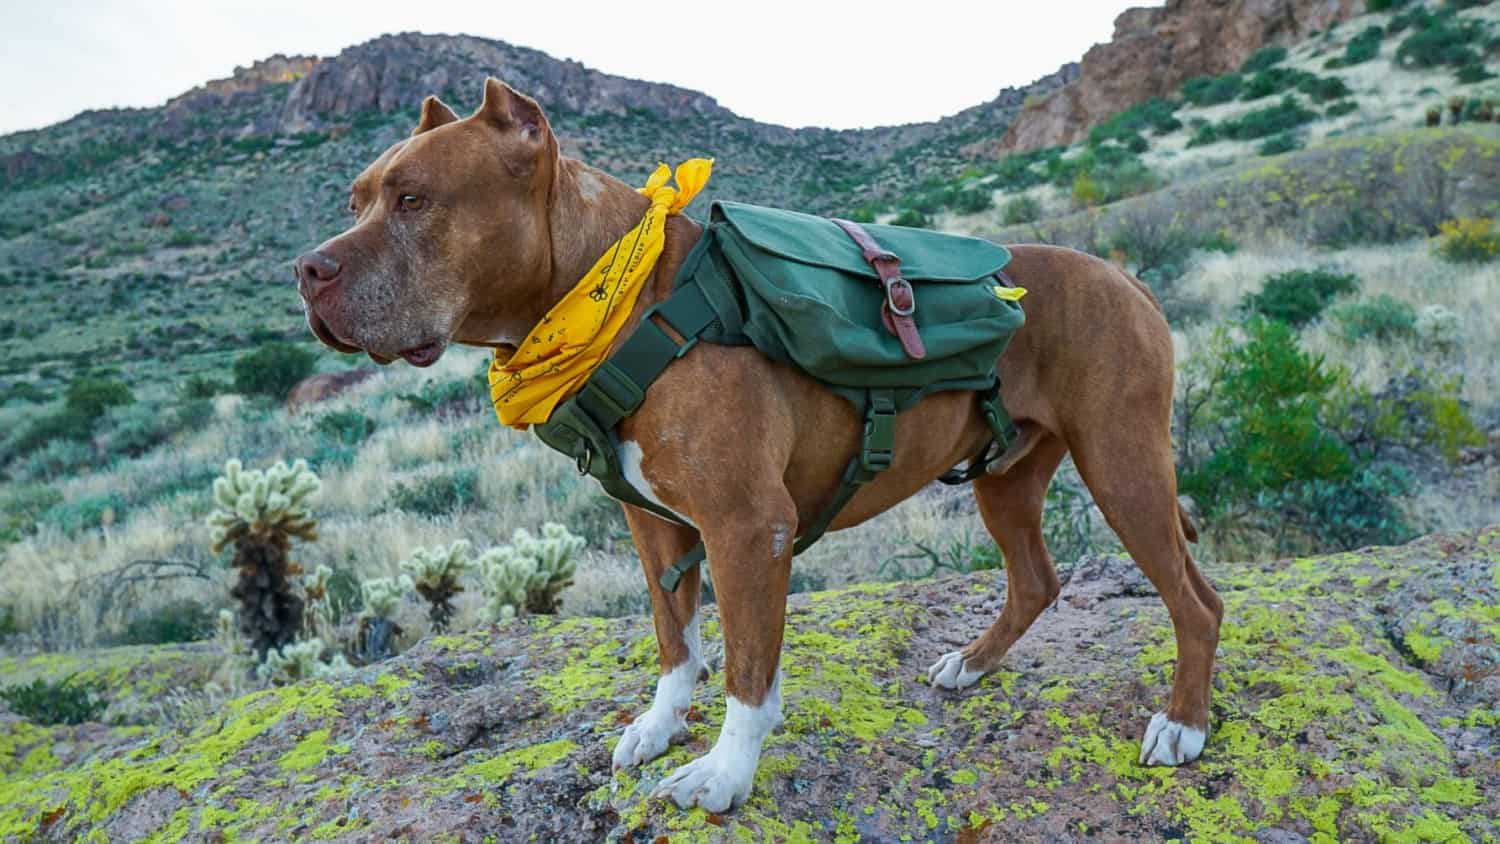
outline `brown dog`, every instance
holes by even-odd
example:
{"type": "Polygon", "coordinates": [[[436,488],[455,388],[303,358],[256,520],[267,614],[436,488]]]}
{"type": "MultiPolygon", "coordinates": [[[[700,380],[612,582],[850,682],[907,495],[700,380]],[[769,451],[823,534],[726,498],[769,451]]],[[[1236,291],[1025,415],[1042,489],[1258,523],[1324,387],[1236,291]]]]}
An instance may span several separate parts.
{"type": "MultiPolygon", "coordinates": [[[[1174,368],[1169,328],[1145,286],[1106,261],[1060,247],[1018,246],[1007,272],[1030,292],[1024,302],[1028,320],[1000,360],[1004,403],[1020,427],[1017,442],[974,488],[983,520],[1005,554],[1007,602],[995,623],[969,646],[938,658],[928,676],[935,687],[960,690],[997,668],[1007,651],[1058,594],[1059,584],[1040,526],[1045,489],[1063,456],[1070,453],[1109,524],[1162,596],[1175,628],[1178,658],[1170,702],[1147,726],[1140,761],[1174,766],[1197,758],[1208,734],[1210,681],[1223,606],[1188,554],[1191,525],[1179,509],[1169,430],[1174,368]]],[[[296,261],[310,327],[323,342],[343,352],[364,350],[382,364],[400,356],[420,367],[435,362],[450,342],[493,347],[517,344],[609,245],[638,222],[649,203],[628,185],[564,156],[537,103],[490,79],[479,110],[465,120],[429,96],[412,137],[390,147],[353,182],[354,226],[296,261]]],[[[723,812],[748,796],[764,738],[781,720],[779,664],[793,537],[831,499],[848,456],[858,449],[861,423],[849,404],[808,377],[749,348],[699,344],[662,374],[638,413],[621,424],[622,461],[637,489],[701,529],[718,597],[725,649],[726,719],[713,750],[667,777],[655,791],[683,805],[723,812]]],[[[684,729],[693,689],[703,670],[698,633],[699,573],[691,570],[675,594],[662,590],[656,578],[699,539],[695,532],[628,505],[625,509],[651,592],[662,670],[653,705],[627,727],[612,756],[617,767],[641,764],[660,755],[684,729]]],[[[978,450],[990,436],[970,392],[934,394],[898,418],[894,465],[857,493],[833,528],[856,525],[905,499],[978,450]]],[[[675,272],[702,229],[679,215],[668,219],[666,249],[632,319],[669,294],[675,272]]]]}

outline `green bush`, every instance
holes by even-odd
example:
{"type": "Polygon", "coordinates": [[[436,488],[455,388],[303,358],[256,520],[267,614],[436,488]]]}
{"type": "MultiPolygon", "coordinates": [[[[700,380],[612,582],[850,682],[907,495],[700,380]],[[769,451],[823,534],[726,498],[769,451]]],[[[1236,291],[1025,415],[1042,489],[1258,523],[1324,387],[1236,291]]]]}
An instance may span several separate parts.
{"type": "Polygon", "coordinates": [[[1333,309],[1330,313],[1338,329],[1338,335],[1347,341],[1353,343],[1368,339],[1387,342],[1414,338],[1417,315],[1415,310],[1408,302],[1382,293],[1367,300],[1345,304],[1333,309]]]}
{"type": "Polygon", "coordinates": [[[1448,12],[1428,17],[1423,21],[1424,25],[1412,32],[1397,48],[1395,59],[1399,66],[1408,68],[1459,67],[1483,62],[1481,50],[1486,39],[1487,28],[1481,21],[1457,18],[1448,12]]]}
{"type": "Polygon", "coordinates": [[[931,220],[928,215],[915,208],[906,208],[901,211],[890,221],[891,225],[922,228],[927,228],[931,226],[931,220]]]}
{"type": "Polygon", "coordinates": [[[129,503],[120,493],[111,492],[78,498],[74,501],[60,503],[48,510],[41,518],[42,523],[54,525],[67,535],[74,535],[99,528],[107,524],[116,524],[122,521],[129,503]]]}
{"type": "Polygon", "coordinates": [[[99,461],[92,444],[71,439],[58,438],[50,440],[24,458],[23,464],[25,477],[36,480],[44,479],[51,480],[77,474],[82,469],[94,466],[99,461]]]}
{"type": "Polygon", "coordinates": [[[1460,66],[1456,73],[1456,80],[1462,84],[1473,84],[1495,78],[1496,74],[1490,72],[1482,60],[1474,60],[1460,66]]]}
{"type": "Polygon", "coordinates": [[[1291,97],[1286,97],[1276,105],[1252,111],[1235,120],[1226,121],[1219,126],[1220,132],[1229,138],[1241,140],[1257,139],[1299,127],[1315,119],[1317,114],[1303,106],[1291,97]]]}
{"type": "Polygon", "coordinates": [[[1304,325],[1317,319],[1328,305],[1338,296],[1358,290],[1360,282],[1357,276],[1321,269],[1311,270],[1295,270],[1267,277],[1261,292],[1247,294],[1242,301],[1242,307],[1248,312],[1295,327],[1304,325]]]}
{"type": "Polygon", "coordinates": [[[1379,544],[1388,545],[1400,544],[1415,538],[1417,532],[1408,523],[1398,504],[1415,489],[1410,472],[1392,464],[1380,463],[1357,468],[1349,477],[1334,480],[1314,479],[1296,481],[1275,492],[1262,494],[1257,501],[1258,509],[1277,513],[1281,519],[1291,522],[1337,549],[1350,549],[1379,544]]]}
{"type": "Polygon", "coordinates": [[[206,427],[216,414],[213,402],[206,398],[184,400],[177,405],[172,416],[172,426],[178,431],[197,431],[206,427]]]}
{"type": "Polygon", "coordinates": [[[109,408],[129,404],[134,401],[133,394],[128,385],[111,379],[80,376],[70,382],[65,395],[65,407],[91,420],[98,420],[109,408]]]}
{"type": "Polygon", "coordinates": [[[1298,135],[1293,132],[1283,132],[1266,139],[1259,147],[1257,152],[1263,156],[1280,154],[1302,148],[1302,144],[1298,135]]]}
{"type": "Polygon", "coordinates": [[[1244,78],[1236,72],[1219,76],[1200,76],[1189,80],[1183,85],[1182,94],[1190,103],[1201,107],[1233,101],[1240,96],[1244,78]]]}
{"type": "Polygon", "coordinates": [[[1013,225],[1033,222],[1040,218],[1042,213],[1041,203],[1035,198],[1028,196],[1019,196],[1007,201],[1002,210],[1003,222],[1008,225],[1013,225]]]}
{"type": "Polygon", "coordinates": [[[1347,43],[1341,62],[1342,66],[1351,66],[1363,63],[1377,57],[1385,32],[1380,26],[1368,26],[1347,43]]]}
{"type": "Polygon", "coordinates": [[[868,205],[864,205],[853,209],[847,214],[846,218],[853,222],[864,223],[874,223],[876,220],[876,211],[868,205]]]}
{"type": "MultiPolygon", "coordinates": [[[[1173,115],[1179,104],[1163,98],[1155,97],[1139,103],[1115,115],[1090,129],[1089,144],[1097,145],[1113,140],[1128,146],[1138,138],[1137,147],[1146,143],[1140,132],[1149,129],[1156,134],[1165,134],[1181,128],[1182,123],[1173,115]]],[[[1145,151],[1136,148],[1135,152],[1145,151]]]]}
{"type": "Polygon", "coordinates": [[[345,445],[356,445],[362,442],[372,434],[376,427],[375,421],[358,410],[347,409],[328,413],[319,418],[314,426],[315,430],[345,445]]]}
{"type": "Polygon", "coordinates": [[[181,395],[188,399],[207,399],[231,391],[231,384],[200,374],[193,374],[182,384],[181,395]]]}
{"type": "Polygon", "coordinates": [[[6,640],[15,635],[20,631],[15,617],[15,611],[9,606],[0,606],[0,644],[3,644],[6,640]]]}
{"type": "Polygon", "coordinates": [[[24,533],[33,531],[41,515],[64,500],[60,491],[50,485],[38,484],[9,484],[0,488],[0,542],[16,541],[24,533]]]}
{"type": "Polygon", "coordinates": [[[1412,0],[1367,0],[1366,7],[1367,11],[1372,12],[1380,12],[1393,11],[1401,8],[1409,4],[1412,0]]]}
{"type": "Polygon", "coordinates": [[[278,400],[284,400],[294,386],[312,373],[315,363],[315,356],[303,347],[285,342],[271,342],[237,359],[232,366],[235,391],[245,395],[266,395],[278,400]]]}
{"type": "Polygon", "coordinates": [[[76,673],[58,681],[49,681],[39,677],[28,684],[8,685],[0,689],[0,697],[11,710],[22,717],[43,725],[75,725],[97,720],[109,704],[103,697],[106,687],[102,681],[78,679],[76,673]]]}
{"type": "Polygon", "coordinates": [[[1329,118],[1335,118],[1340,117],[1358,110],[1358,103],[1351,99],[1345,99],[1330,105],[1325,111],[1325,116],[1329,118]]]}
{"type": "Polygon", "coordinates": [[[215,632],[217,614],[205,605],[190,599],[182,599],[165,604],[133,618],[117,639],[121,644],[132,645],[192,642],[212,637],[215,632]]]}
{"type": "Polygon", "coordinates": [[[1205,458],[1182,471],[1182,487],[1212,516],[1268,493],[1274,494],[1299,481],[1338,480],[1351,476],[1354,465],[1348,449],[1321,421],[1325,397],[1341,381],[1338,373],[1327,369],[1322,358],[1302,350],[1293,328],[1281,322],[1255,317],[1246,322],[1244,341],[1231,344],[1223,334],[1209,353],[1214,385],[1209,413],[1216,439],[1198,451],[1205,458]]]}
{"type": "Polygon", "coordinates": [[[1288,50],[1285,46],[1275,45],[1261,48],[1249,57],[1240,68],[1242,73],[1255,73],[1267,70],[1285,60],[1288,54],[1288,50]]]}
{"type": "Polygon", "coordinates": [[[1196,128],[1190,138],[1187,144],[1188,148],[1215,143],[1220,139],[1218,129],[1214,123],[1206,122],[1196,128]]]}
{"type": "Polygon", "coordinates": [[[432,516],[441,515],[470,508],[478,502],[478,476],[476,470],[467,468],[448,473],[429,476],[417,480],[410,484],[398,483],[390,494],[390,504],[397,509],[432,516]]]}
{"type": "Polygon", "coordinates": [[[955,192],[948,206],[956,212],[970,214],[982,212],[992,207],[993,203],[992,192],[987,188],[982,186],[974,188],[966,188],[955,192]]]}
{"type": "Polygon", "coordinates": [[[1346,97],[1352,93],[1342,79],[1337,77],[1323,77],[1309,76],[1298,83],[1297,90],[1309,96],[1314,102],[1321,103],[1346,97]]]}

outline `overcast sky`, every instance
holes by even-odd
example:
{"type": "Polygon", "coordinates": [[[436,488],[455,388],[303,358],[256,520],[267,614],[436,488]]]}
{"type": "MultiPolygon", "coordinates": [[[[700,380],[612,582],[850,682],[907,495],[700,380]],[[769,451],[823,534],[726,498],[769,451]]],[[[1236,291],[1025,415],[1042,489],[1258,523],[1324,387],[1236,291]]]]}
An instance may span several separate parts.
{"type": "Polygon", "coordinates": [[[48,125],[92,107],[156,105],[208,79],[229,76],[233,68],[276,53],[333,55],[341,49],[388,32],[464,33],[499,39],[579,61],[605,72],[701,90],[741,115],[781,125],[845,128],[932,120],[993,98],[1003,87],[1027,84],[1110,37],[1114,16],[1131,5],[1157,5],[1160,0],[1073,0],[958,2],[910,0],[903,2],[724,2],[717,0],[584,3],[561,0],[490,0],[475,4],[434,0],[263,0],[120,2],[100,0],[3,0],[6,32],[0,57],[0,133],[48,125]]]}

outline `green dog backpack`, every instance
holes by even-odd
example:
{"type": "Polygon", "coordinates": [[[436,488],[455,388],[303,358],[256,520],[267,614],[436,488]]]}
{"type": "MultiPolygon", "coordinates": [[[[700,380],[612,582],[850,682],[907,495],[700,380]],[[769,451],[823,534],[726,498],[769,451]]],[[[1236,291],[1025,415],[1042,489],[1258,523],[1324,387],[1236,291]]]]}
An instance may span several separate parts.
{"type": "MultiPolygon", "coordinates": [[[[978,391],[980,409],[995,438],[961,470],[955,469],[941,479],[952,484],[973,480],[1009,443],[1015,432],[1000,400],[996,365],[1010,338],[1025,323],[1019,294],[1002,273],[1011,256],[1005,248],[979,239],[895,226],[861,225],[782,210],[716,201],[705,232],[679,269],[671,296],[651,308],[630,336],[592,375],[581,391],[558,406],[548,421],[531,429],[546,445],[575,459],[580,473],[594,477],[609,495],[680,524],[680,516],[644,497],[623,477],[616,426],[640,406],[650,386],[666,367],[698,342],[753,346],[768,357],[795,366],[850,401],[865,421],[860,451],[851,457],[836,495],[795,539],[795,554],[818,540],[856,491],[893,462],[895,416],[932,392],[951,390],[978,391]],[[679,342],[658,323],[665,324],[685,340],[679,342]]],[[[662,575],[661,585],[673,591],[684,572],[705,558],[701,543],[662,575]]]]}

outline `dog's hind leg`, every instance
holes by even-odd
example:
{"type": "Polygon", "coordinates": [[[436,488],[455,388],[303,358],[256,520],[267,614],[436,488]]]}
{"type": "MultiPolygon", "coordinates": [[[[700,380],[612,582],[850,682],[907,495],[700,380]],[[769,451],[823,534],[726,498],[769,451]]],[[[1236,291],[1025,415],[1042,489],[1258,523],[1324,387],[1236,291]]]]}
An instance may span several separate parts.
{"type": "Polygon", "coordinates": [[[666,592],[657,581],[663,571],[697,542],[696,532],[634,507],[625,506],[626,517],[642,561],[653,606],[661,672],[652,705],[627,726],[613,752],[612,763],[615,769],[639,765],[662,755],[673,740],[686,735],[686,717],[691,705],[694,688],[706,670],[702,657],[698,615],[701,575],[698,566],[685,572],[676,592],[666,592]]]}
{"type": "Polygon", "coordinates": [[[1041,612],[1057,598],[1059,584],[1052,558],[1045,544],[1040,523],[1047,485],[1067,450],[1061,438],[1033,426],[1035,439],[1028,453],[1000,474],[986,474],[974,482],[974,489],[983,521],[1003,552],[1008,585],[1005,604],[997,620],[982,634],[963,649],[946,654],[929,668],[929,680],[934,687],[957,689],[976,683],[982,676],[997,669],[1009,648],[1023,635],[1041,612]]]}
{"type": "Polygon", "coordinates": [[[1171,698],[1165,711],[1157,713],[1148,724],[1139,759],[1144,764],[1181,765],[1198,758],[1208,736],[1210,685],[1223,610],[1222,602],[1192,561],[1176,493],[1176,478],[1165,411],[1158,425],[1107,425],[1080,432],[1069,442],[1080,473],[1105,517],[1139,567],[1156,588],[1167,607],[1174,629],[1178,655],[1171,698]]]}

